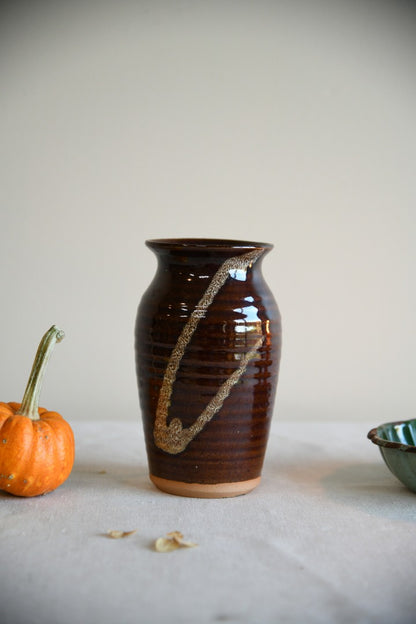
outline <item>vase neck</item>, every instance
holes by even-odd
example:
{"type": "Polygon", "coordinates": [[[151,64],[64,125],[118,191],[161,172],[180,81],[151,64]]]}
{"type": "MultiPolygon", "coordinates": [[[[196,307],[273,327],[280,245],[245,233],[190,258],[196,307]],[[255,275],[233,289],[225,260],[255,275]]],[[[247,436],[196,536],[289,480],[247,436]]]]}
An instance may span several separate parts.
{"type": "Polygon", "coordinates": [[[220,266],[226,261],[232,258],[237,258],[251,254],[256,260],[262,258],[273,246],[267,243],[257,243],[244,241],[240,241],[216,239],[159,239],[155,240],[146,241],[146,245],[154,252],[162,264],[190,266],[207,265],[215,265],[220,266]]]}

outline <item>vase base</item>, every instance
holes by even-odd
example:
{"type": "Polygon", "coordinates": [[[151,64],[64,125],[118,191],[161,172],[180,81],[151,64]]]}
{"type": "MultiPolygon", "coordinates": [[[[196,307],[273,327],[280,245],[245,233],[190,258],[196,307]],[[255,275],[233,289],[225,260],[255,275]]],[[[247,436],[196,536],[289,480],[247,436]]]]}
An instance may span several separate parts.
{"type": "Polygon", "coordinates": [[[161,478],[150,474],[150,479],[157,488],[167,493],[179,496],[198,498],[225,498],[243,495],[254,489],[260,483],[261,477],[239,482],[210,484],[189,483],[161,478]]]}

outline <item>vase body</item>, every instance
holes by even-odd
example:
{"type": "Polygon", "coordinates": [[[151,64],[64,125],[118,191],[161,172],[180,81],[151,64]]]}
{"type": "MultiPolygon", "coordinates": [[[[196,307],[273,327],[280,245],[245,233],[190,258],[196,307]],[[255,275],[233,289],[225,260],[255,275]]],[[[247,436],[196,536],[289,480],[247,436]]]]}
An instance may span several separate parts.
{"type": "Polygon", "coordinates": [[[262,259],[272,246],[267,244],[213,239],[162,239],[145,242],[155,252],[158,262],[157,271],[138,308],[135,332],[136,369],[150,477],[156,486],[169,493],[196,497],[225,497],[247,493],[259,483],[263,464],[276,392],[281,348],[281,322],[278,307],[262,275],[262,259]]]}

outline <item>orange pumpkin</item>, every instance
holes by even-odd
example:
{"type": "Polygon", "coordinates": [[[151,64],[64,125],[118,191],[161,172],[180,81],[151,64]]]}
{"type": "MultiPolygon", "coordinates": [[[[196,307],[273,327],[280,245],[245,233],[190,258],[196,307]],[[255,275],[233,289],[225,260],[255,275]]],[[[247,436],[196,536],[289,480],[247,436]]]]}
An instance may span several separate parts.
{"type": "Polygon", "coordinates": [[[55,489],[66,480],[72,469],[75,453],[74,437],[70,425],[57,413],[38,407],[42,381],[46,366],[55,344],[64,338],[64,333],[54,325],[43,337],[38,349],[22,403],[0,403],[0,489],[18,496],[31,497],[46,493],[55,489]]]}

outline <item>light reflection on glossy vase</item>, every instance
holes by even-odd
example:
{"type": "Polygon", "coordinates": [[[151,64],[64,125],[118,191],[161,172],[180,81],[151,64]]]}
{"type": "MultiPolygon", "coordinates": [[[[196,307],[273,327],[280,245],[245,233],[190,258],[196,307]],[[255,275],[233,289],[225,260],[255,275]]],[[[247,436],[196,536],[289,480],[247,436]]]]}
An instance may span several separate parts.
{"type": "Polygon", "coordinates": [[[163,491],[188,496],[213,497],[232,496],[248,492],[259,483],[267,442],[277,383],[281,348],[281,321],[276,303],[262,276],[261,265],[263,257],[273,247],[269,244],[215,239],[165,239],[146,242],[155,253],[159,262],[156,275],[141,301],[137,314],[135,336],[136,366],[146,445],[151,479],[163,491]]]}

